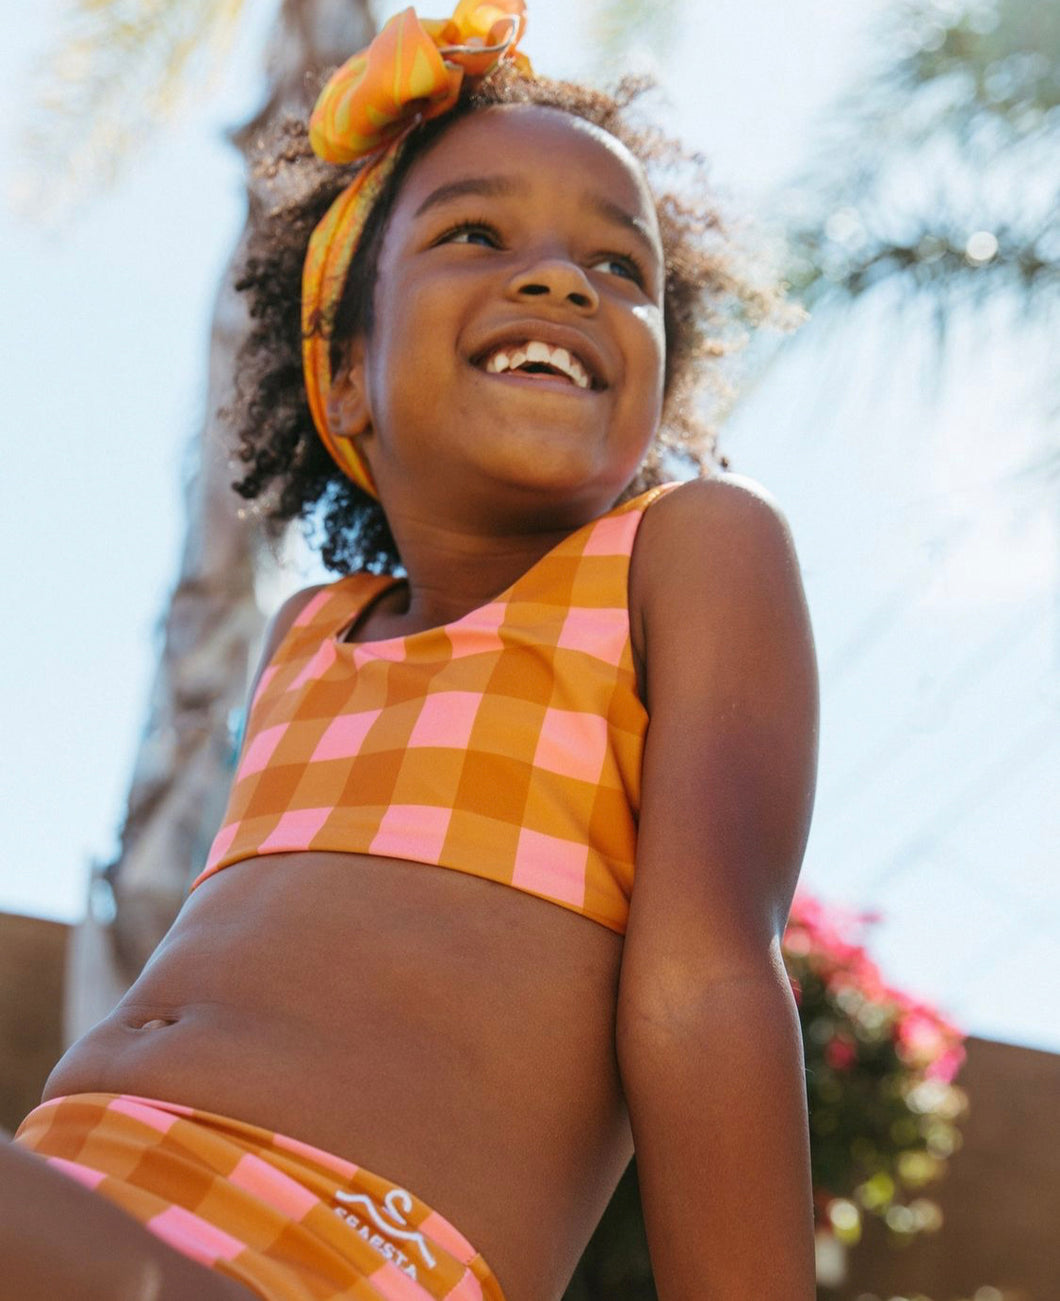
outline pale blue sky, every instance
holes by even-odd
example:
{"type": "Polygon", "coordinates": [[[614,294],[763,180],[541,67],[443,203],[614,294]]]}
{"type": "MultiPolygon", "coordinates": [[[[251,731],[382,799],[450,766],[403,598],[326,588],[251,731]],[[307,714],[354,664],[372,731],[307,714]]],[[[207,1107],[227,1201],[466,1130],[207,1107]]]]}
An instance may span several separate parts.
{"type": "MultiPolygon", "coordinates": [[[[940,409],[928,405],[918,379],[929,336],[880,301],[831,330],[815,320],[734,413],[724,442],[738,470],[762,480],[787,511],[800,550],[822,666],[822,749],[818,803],[803,882],[825,898],[886,913],[870,945],[891,982],[938,1001],[971,1032],[1060,1050],[1060,1027],[1048,993],[1057,973],[1056,817],[1047,823],[1047,788],[1057,775],[1056,505],[1042,489],[1007,476],[1044,441],[1045,346],[998,312],[957,336],[940,409]]],[[[216,98],[152,141],[118,189],[81,207],[50,232],[0,212],[0,347],[10,385],[0,506],[7,619],[3,641],[0,908],[73,920],[82,915],[89,860],[111,858],[155,656],[154,630],[175,572],[181,537],[180,469],[202,410],[209,312],[218,278],[242,222],[239,164],[219,133],[255,105],[256,38],[248,33],[216,98]]],[[[828,103],[870,59],[869,22],[890,0],[837,5],[831,0],[686,0],[687,32],[666,64],[678,127],[713,159],[716,183],[765,213],[822,128],[828,103]]],[[[8,181],[34,59],[47,47],[53,10],[28,5],[0,54],[0,168],[8,181]]],[[[528,50],[542,70],[573,75],[592,67],[590,8],[532,0],[528,50]]]]}

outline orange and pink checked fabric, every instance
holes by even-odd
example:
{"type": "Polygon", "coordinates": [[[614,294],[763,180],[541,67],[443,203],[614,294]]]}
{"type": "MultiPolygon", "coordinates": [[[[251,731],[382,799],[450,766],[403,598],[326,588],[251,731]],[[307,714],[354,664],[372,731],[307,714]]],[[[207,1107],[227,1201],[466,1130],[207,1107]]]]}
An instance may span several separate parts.
{"type": "Polygon", "coordinates": [[[642,494],[571,534],[495,600],[442,627],[391,640],[357,643],[343,640],[365,607],[398,579],[361,573],[340,580],[310,599],[262,675],[250,712],[245,742],[223,823],[195,886],[230,864],[262,854],[309,850],[363,853],[430,864],[494,880],[582,914],[618,933],[625,932],[634,873],[643,745],[648,719],[638,694],[630,640],[627,587],[630,558],[642,514],[667,485],[642,494]]]}
{"type": "Polygon", "coordinates": [[[407,1190],[352,1163],[304,1143],[258,1127],[175,1104],[128,1095],[84,1094],[49,1101],[29,1113],[14,1140],[68,1176],[112,1201],[183,1255],[238,1280],[266,1301],[502,1301],[503,1292],[488,1265],[453,1225],[407,1190]]]}

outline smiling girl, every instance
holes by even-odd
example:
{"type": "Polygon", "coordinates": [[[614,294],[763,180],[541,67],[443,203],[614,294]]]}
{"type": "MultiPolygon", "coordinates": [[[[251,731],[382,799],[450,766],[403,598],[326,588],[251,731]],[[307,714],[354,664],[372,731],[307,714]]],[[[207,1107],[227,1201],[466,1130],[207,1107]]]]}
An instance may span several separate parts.
{"type": "Polygon", "coordinates": [[[465,4],[445,23],[401,14],[325,88],[309,133],[289,126],[267,167],[311,177],[297,198],[263,217],[242,278],[256,323],[239,374],[243,492],[276,522],[313,517],[338,580],[291,597],[270,625],[228,809],[206,864],[171,930],[117,1009],[64,1056],[0,1164],[0,1237],[7,1276],[18,1298],[359,1298],[556,1301],[635,1148],[655,1280],[661,1301],[808,1301],[815,1294],[809,1153],[798,1019],[779,948],[809,826],[816,758],[817,690],[812,639],[789,530],[771,498],[753,483],[716,470],[680,484],[662,482],[665,444],[695,452],[686,402],[715,302],[756,295],[698,242],[710,214],[653,194],[640,161],[659,149],[623,125],[621,100],[536,78],[515,48],[524,22],[520,0],[465,4]]]}

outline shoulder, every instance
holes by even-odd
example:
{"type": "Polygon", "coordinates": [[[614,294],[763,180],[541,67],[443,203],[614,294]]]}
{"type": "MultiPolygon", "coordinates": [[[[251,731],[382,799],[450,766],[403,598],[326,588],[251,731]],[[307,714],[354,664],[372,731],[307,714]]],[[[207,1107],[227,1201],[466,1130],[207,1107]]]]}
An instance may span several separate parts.
{"type": "Polygon", "coordinates": [[[716,548],[737,543],[756,542],[764,546],[789,537],[789,528],[785,515],[775,497],[762,485],[750,477],[719,471],[709,477],[686,482],[657,498],[645,512],[638,534],[634,557],[641,567],[652,567],[667,572],[686,555],[690,565],[710,559],[716,548]]]}
{"type": "Polygon", "coordinates": [[[665,633],[666,641],[685,640],[706,621],[730,621],[733,602],[771,601],[782,587],[802,598],[801,580],[790,526],[776,498],[755,479],[719,471],[710,477],[684,483],[654,501],[642,519],[632,557],[630,575],[630,613],[634,645],[647,661],[665,633]]]}
{"type": "Polygon", "coordinates": [[[676,488],[662,494],[652,504],[644,517],[657,519],[675,511],[694,512],[730,510],[734,511],[759,512],[767,511],[779,517],[782,513],[776,498],[764,485],[751,477],[716,468],[708,475],[679,483],[676,488]]]}

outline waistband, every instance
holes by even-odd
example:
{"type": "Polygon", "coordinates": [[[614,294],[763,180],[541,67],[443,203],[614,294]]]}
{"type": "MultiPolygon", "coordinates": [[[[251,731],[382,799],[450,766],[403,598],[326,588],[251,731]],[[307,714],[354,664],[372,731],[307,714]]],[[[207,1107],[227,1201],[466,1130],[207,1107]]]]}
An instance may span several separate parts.
{"type": "Polygon", "coordinates": [[[487,1262],[453,1225],[406,1188],[326,1151],[251,1124],[181,1105],[132,1095],[92,1093],[49,1100],[30,1113],[14,1135],[17,1144],[40,1155],[54,1167],[111,1200],[184,1255],[237,1279],[267,1301],[328,1301],[351,1297],[406,1301],[504,1301],[503,1293],[487,1262]]]}

